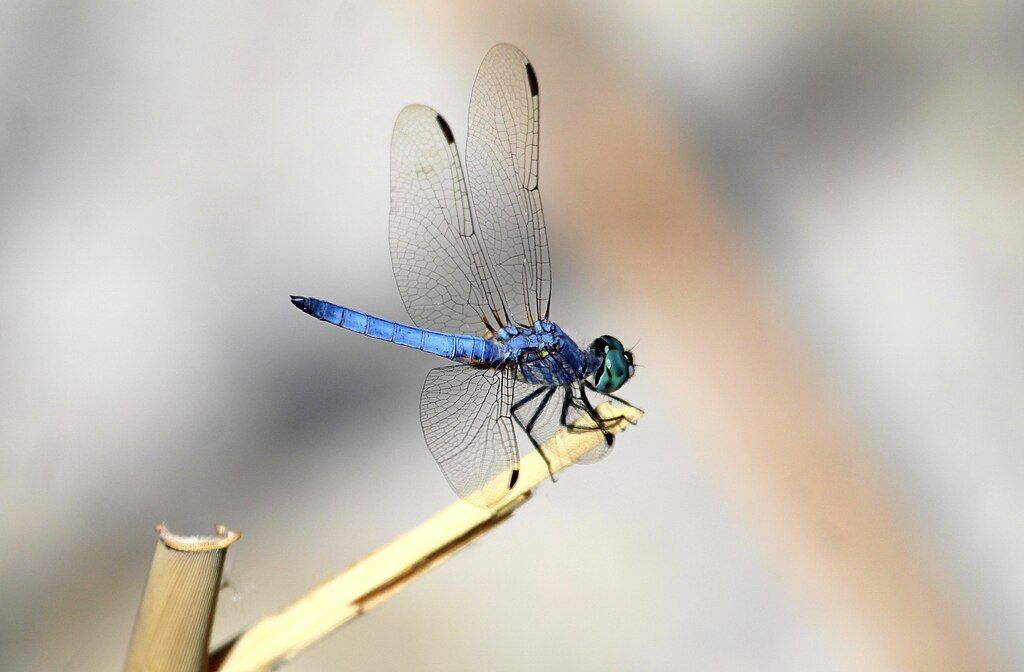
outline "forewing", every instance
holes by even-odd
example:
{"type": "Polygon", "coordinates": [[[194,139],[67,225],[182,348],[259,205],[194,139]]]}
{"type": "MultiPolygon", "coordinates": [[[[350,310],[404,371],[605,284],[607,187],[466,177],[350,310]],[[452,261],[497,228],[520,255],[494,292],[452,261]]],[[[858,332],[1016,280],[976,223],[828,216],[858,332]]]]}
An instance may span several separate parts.
{"type": "Polygon", "coordinates": [[[421,395],[420,408],[421,423],[428,448],[454,491],[463,499],[477,506],[488,507],[500,502],[507,494],[519,468],[519,458],[511,418],[514,378],[514,370],[479,369],[462,365],[435,368],[428,373],[421,395]]]}
{"type": "Polygon", "coordinates": [[[536,319],[547,318],[550,298],[550,266],[547,237],[538,185],[539,115],[539,91],[535,71],[525,55],[512,45],[499,44],[488,52],[478,72],[473,88],[469,114],[469,129],[466,153],[473,212],[483,237],[504,302],[514,321],[530,327],[536,319]]]}
{"type": "Polygon", "coordinates": [[[421,105],[410,105],[402,110],[393,129],[391,149],[391,184],[390,241],[393,269],[402,299],[414,323],[422,328],[456,333],[481,334],[487,329],[495,330],[504,324],[504,313],[481,241],[473,226],[464,176],[454,138],[446,122],[434,109],[421,105]]]}

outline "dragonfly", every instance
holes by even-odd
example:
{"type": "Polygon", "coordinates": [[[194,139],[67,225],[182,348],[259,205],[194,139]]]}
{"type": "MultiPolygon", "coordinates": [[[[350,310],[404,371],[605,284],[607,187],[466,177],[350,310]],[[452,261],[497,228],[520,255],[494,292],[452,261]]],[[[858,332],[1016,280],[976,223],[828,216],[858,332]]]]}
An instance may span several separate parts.
{"type": "Polygon", "coordinates": [[[621,417],[603,418],[594,408],[607,399],[629,405],[614,394],[635,374],[633,354],[615,337],[603,335],[582,348],[549,318],[551,279],[548,240],[538,185],[539,133],[539,87],[535,68],[523,53],[510,44],[491,47],[478,71],[471,95],[465,163],[461,160],[451,127],[437,111],[420,103],[404,107],[394,125],[390,150],[390,193],[389,240],[394,276],[412,324],[400,323],[309,296],[290,296],[295,307],[318,319],[368,337],[424,351],[456,362],[428,372],[420,397],[420,419],[427,446],[456,495],[477,506],[492,507],[504,500],[519,478],[520,458],[514,425],[519,427],[544,460],[553,479],[552,458],[543,446],[559,429],[602,433],[595,447],[576,461],[593,462],[607,455],[614,442],[609,426],[621,417]]]}

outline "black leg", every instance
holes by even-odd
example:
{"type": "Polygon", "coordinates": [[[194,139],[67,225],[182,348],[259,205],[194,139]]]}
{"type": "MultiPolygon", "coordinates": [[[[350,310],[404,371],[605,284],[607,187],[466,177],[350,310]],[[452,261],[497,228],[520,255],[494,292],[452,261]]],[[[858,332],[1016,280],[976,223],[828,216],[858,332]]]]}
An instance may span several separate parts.
{"type": "Polygon", "coordinates": [[[602,392],[596,388],[593,384],[585,380],[584,384],[587,389],[594,391],[619,403],[633,408],[637,408],[633,404],[615,395],[602,392]]]}
{"type": "Polygon", "coordinates": [[[607,431],[605,428],[607,424],[622,419],[622,415],[605,420],[599,416],[587,397],[584,386],[580,386],[580,399],[584,405],[589,416],[595,423],[596,426],[602,431],[606,444],[610,447],[613,445],[614,435],[607,431]]]}
{"type": "Polygon", "coordinates": [[[531,443],[539,454],[540,454],[546,465],[553,483],[556,479],[550,461],[538,442],[534,437],[532,431],[534,426],[550,400],[556,388],[547,388],[541,387],[528,395],[512,406],[512,415],[515,421],[526,434],[531,443]],[[547,392],[531,418],[525,426],[517,414],[518,409],[541,394],[547,392]]]}
{"type": "MultiPolygon", "coordinates": [[[[609,398],[613,401],[629,407],[632,409],[638,408],[628,402],[621,396],[617,396],[603,392],[597,388],[589,380],[584,382],[588,389],[592,390],[609,398]]],[[[613,418],[609,418],[610,421],[619,420],[625,420],[632,425],[637,424],[622,414],[613,418]]],[[[642,413],[643,413],[643,409],[636,409],[642,413]]]]}
{"type": "Polygon", "coordinates": [[[617,421],[618,417],[606,419],[600,417],[584,395],[582,387],[578,399],[572,396],[570,387],[566,387],[566,394],[563,404],[561,421],[568,431],[576,433],[592,432],[596,429],[600,430],[604,436],[608,445],[611,445],[611,434],[604,429],[607,424],[617,421]],[[584,413],[595,423],[595,428],[568,424],[567,413],[570,406],[584,413]]]}
{"type": "MultiPolygon", "coordinates": [[[[579,398],[572,401],[572,406],[577,409],[587,414],[596,424],[603,431],[606,426],[622,420],[630,421],[624,416],[618,415],[608,418],[604,418],[600,417],[586,395],[585,389],[581,386],[579,390],[579,398]]],[[[575,431],[592,431],[593,428],[579,428],[575,431]]],[[[591,386],[590,388],[604,395],[604,393],[591,386]]],[[[622,402],[628,405],[628,402],[622,402]]]]}
{"type": "Polygon", "coordinates": [[[539,387],[538,388],[522,399],[512,405],[511,410],[514,412],[527,403],[531,401],[549,388],[539,387]]]}
{"type": "Polygon", "coordinates": [[[567,415],[570,404],[572,400],[570,387],[566,386],[565,388],[561,412],[560,419],[561,425],[571,430],[572,428],[568,423],[567,415]]]}
{"type": "MultiPolygon", "coordinates": [[[[584,412],[593,419],[585,405],[573,397],[571,386],[566,386],[563,402],[560,421],[563,426],[570,432],[579,433],[593,431],[593,428],[577,426],[568,422],[568,409],[571,407],[584,412]]],[[[600,426],[602,422],[599,418],[594,421],[600,426]]]]}
{"type": "Polygon", "coordinates": [[[552,387],[547,389],[547,392],[543,399],[540,403],[535,413],[527,424],[525,428],[528,433],[532,435],[533,428],[543,411],[546,407],[557,388],[552,387]]]}

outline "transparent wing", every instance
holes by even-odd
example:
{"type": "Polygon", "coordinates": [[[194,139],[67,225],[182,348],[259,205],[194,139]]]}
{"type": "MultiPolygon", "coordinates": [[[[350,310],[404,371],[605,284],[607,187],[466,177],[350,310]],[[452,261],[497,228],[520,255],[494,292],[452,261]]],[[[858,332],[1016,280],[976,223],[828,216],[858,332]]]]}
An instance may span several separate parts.
{"type": "Polygon", "coordinates": [[[488,52],[478,72],[473,88],[469,112],[469,130],[466,150],[470,192],[475,220],[482,234],[502,297],[512,319],[520,324],[531,326],[536,319],[547,318],[550,298],[550,267],[547,236],[538,187],[539,93],[536,75],[528,59],[516,47],[500,43],[488,52]]]}
{"type": "Polygon", "coordinates": [[[402,299],[414,323],[423,328],[456,333],[479,334],[487,330],[493,331],[504,324],[504,311],[479,237],[475,232],[459,156],[450,128],[437,111],[422,105],[410,105],[400,112],[393,131],[391,149],[391,182],[390,241],[393,269],[402,299]]]}
{"type": "Polygon", "coordinates": [[[513,396],[514,370],[480,369],[462,365],[435,368],[428,373],[421,395],[420,408],[421,423],[428,447],[454,491],[463,499],[477,506],[492,506],[503,499],[518,476],[519,459],[510,411],[513,396]]]}

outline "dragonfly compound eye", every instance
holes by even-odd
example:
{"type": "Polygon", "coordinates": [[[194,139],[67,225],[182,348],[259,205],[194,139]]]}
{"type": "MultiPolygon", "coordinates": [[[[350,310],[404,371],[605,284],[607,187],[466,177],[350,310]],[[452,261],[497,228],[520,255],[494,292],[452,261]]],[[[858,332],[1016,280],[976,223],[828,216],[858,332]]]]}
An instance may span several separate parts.
{"type": "Polygon", "coordinates": [[[632,374],[633,370],[631,353],[626,352],[619,340],[609,336],[603,336],[595,340],[594,347],[598,354],[603,353],[604,357],[602,366],[598,371],[596,375],[595,387],[601,392],[610,394],[618,390],[629,378],[632,374]]]}

